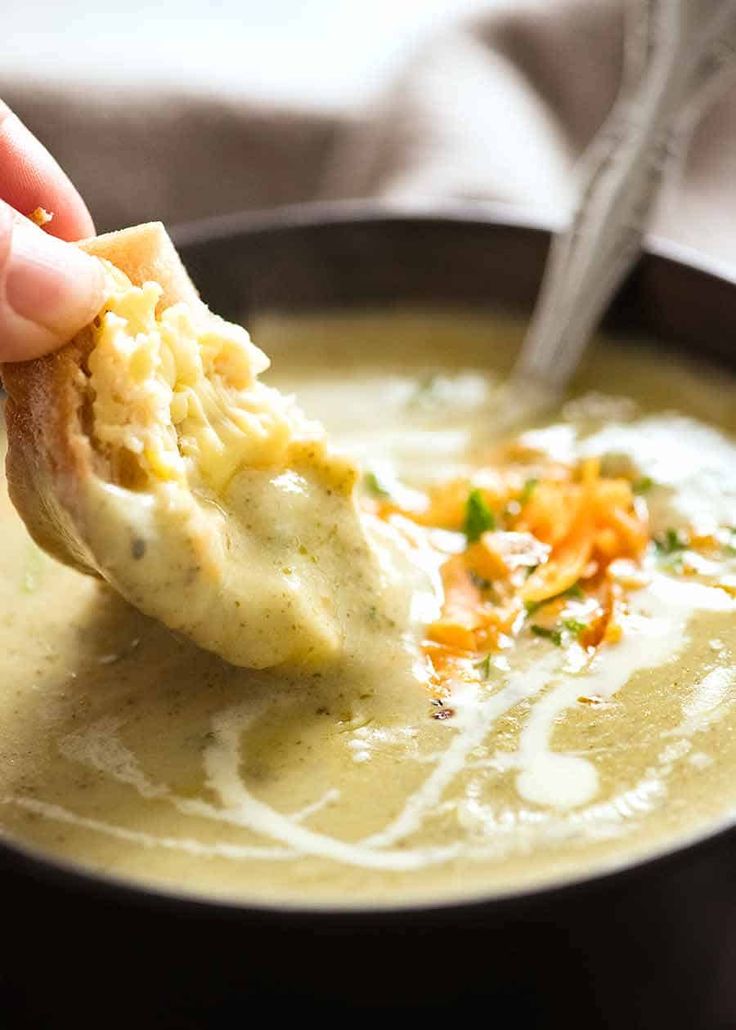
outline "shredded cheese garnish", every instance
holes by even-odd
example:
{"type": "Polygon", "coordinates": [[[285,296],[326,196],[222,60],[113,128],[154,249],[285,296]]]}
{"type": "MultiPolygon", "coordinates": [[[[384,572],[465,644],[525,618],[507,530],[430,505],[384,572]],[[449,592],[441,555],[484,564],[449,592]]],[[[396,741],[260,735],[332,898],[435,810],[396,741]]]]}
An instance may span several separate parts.
{"type": "Polygon", "coordinates": [[[118,270],[106,263],[109,298],[92,327],[93,345],[87,360],[92,413],[92,441],[98,453],[108,461],[114,481],[128,489],[149,490],[164,484],[207,488],[221,496],[237,473],[243,469],[282,468],[297,460],[325,467],[325,476],[334,469],[347,491],[355,478],[345,467],[345,462],[328,457],[326,436],[321,426],[305,418],[293,400],[263,383],[258,376],[270,366],[267,356],[251,342],[244,329],[221,319],[203,308],[195,310],[182,303],[157,311],[162,289],[155,281],[135,286],[118,270]]]}
{"type": "Polygon", "coordinates": [[[471,476],[436,485],[423,494],[423,504],[410,509],[401,506],[389,493],[372,491],[366,503],[387,522],[400,516],[428,528],[452,531],[466,541],[459,552],[447,557],[440,569],[445,597],[440,618],[427,626],[423,648],[433,668],[439,695],[449,679],[483,678],[491,655],[509,647],[522,632],[529,631],[558,645],[573,640],[588,650],[615,643],[621,638],[620,616],[628,587],[641,586],[646,578],[640,562],[651,541],[646,504],[636,490],[638,480],[602,475],[600,458],[587,458],[571,465],[524,455],[517,442],[505,448],[493,463],[477,469],[471,476]]]}

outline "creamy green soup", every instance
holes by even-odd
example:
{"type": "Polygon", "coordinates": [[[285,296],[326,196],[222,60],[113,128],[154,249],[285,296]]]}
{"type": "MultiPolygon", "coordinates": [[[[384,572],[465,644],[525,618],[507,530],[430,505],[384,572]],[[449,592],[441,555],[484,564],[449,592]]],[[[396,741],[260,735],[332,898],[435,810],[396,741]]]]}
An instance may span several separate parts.
{"type": "MultiPolygon", "coordinates": [[[[727,538],[717,557],[688,554],[684,546],[647,556],[647,584],[631,592],[621,641],[591,656],[529,633],[488,661],[482,679],[457,689],[448,718],[437,718],[413,630],[434,616],[437,600],[422,571],[402,566],[412,614],[406,627],[389,626],[385,608],[362,611],[354,646],[341,662],[300,672],[250,671],[229,665],[143,616],[102,584],[57,564],[32,545],[3,488],[0,509],[2,676],[0,688],[0,827],[7,838],[108,875],[173,890],[259,902],[366,905],[499,893],[587,875],[660,850],[730,821],[736,811],[736,589],[736,558],[727,538]]],[[[460,312],[408,312],[262,321],[252,335],[273,360],[269,382],[298,396],[300,403],[364,468],[406,489],[467,470],[493,416],[494,391],[520,340],[523,327],[508,319],[460,312]]],[[[553,455],[595,455],[634,466],[644,482],[655,536],[695,523],[736,528],[736,386],[730,379],[700,370],[646,346],[607,341],[591,353],[570,401],[543,426],[529,427],[534,445],[553,455]]]]}

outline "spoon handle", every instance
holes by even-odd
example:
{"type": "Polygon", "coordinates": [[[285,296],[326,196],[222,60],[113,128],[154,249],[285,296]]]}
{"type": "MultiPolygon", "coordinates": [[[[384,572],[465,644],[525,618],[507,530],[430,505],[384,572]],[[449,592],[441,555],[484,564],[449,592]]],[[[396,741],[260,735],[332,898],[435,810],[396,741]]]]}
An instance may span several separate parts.
{"type": "Polygon", "coordinates": [[[625,38],[623,87],[611,114],[584,156],[581,198],[569,228],[553,240],[539,297],[513,376],[516,380],[547,396],[560,394],[573,374],[588,341],[615,292],[638,255],[649,212],[684,120],[695,117],[722,85],[724,68],[736,67],[736,0],[640,0],[629,4],[625,38]]]}

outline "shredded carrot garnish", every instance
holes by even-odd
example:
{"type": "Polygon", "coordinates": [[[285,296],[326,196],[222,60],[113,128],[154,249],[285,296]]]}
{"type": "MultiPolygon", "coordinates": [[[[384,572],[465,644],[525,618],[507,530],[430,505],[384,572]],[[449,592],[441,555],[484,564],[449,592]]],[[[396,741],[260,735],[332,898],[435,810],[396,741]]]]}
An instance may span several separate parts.
{"type": "Polygon", "coordinates": [[[620,617],[627,582],[638,586],[639,562],[651,541],[645,506],[636,495],[633,480],[602,475],[600,458],[588,458],[569,466],[551,461],[523,464],[523,451],[509,444],[501,460],[468,476],[435,486],[424,494],[424,504],[410,511],[383,497],[377,512],[386,519],[397,513],[421,526],[453,531],[466,537],[465,548],[445,559],[440,571],[445,594],[441,616],[426,628],[425,651],[440,685],[481,665],[483,657],[511,645],[515,637],[526,628],[557,643],[572,636],[586,649],[615,644],[623,634],[620,617]]]}

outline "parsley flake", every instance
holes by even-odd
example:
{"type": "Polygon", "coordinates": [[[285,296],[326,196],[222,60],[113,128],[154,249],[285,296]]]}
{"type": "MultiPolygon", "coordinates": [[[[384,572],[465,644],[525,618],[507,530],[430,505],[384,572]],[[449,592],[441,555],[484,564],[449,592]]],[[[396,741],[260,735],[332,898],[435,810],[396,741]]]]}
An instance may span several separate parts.
{"type": "Polygon", "coordinates": [[[476,663],[474,667],[480,671],[483,679],[488,679],[490,672],[491,655],[487,654],[482,660],[476,663]]]}
{"type": "Polygon", "coordinates": [[[380,480],[374,471],[368,471],[364,473],[363,484],[366,490],[373,496],[387,498],[391,496],[390,492],[380,480]]]}
{"type": "Polygon", "coordinates": [[[562,645],[562,632],[559,628],[551,629],[535,624],[533,624],[530,628],[535,635],[549,640],[558,647],[562,645]]]}
{"type": "Polygon", "coordinates": [[[654,480],[648,476],[643,476],[632,484],[633,493],[641,495],[648,492],[654,485],[654,480]]]}
{"type": "Polygon", "coordinates": [[[578,637],[587,629],[587,623],[574,618],[567,618],[562,621],[563,627],[575,636],[578,637]]]}
{"type": "Polygon", "coordinates": [[[686,549],[688,543],[687,539],[681,531],[670,527],[666,531],[663,537],[655,539],[655,546],[657,553],[661,556],[673,555],[686,549]]]}
{"type": "Polygon", "coordinates": [[[495,529],[495,518],[492,512],[479,489],[471,489],[466,502],[463,530],[469,543],[477,542],[484,532],[495,529]]]}
{"type": "Polygon", "coordinates": [[[520,504],[525,505],[530,499],[540,480],[536,477],[532,477],[527,479],[518,498],[520,504]]]}

